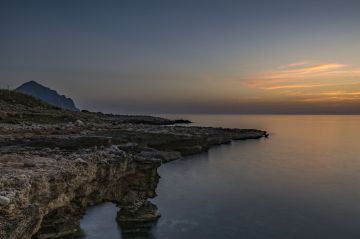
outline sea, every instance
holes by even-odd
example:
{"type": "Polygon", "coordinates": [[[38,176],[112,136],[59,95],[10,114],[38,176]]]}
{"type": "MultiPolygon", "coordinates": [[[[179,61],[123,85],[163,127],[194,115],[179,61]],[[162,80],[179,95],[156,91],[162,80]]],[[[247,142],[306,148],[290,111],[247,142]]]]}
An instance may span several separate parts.
{"type": "Polygon", "coordinates": [[[140,235],[123,234],[115,220],[117,208],[111,202],[89,208],[81,223],[82,234],[80,238],[89,239],[234,239],[360,239],[360,116],[328,115],[165,115],[171,119],[181,118],[193,121],[193,125],[238,128],[251,128],[269,131],[270,137],[256,140],[235,141],[228,145],[216,146],[208,152],[188,157],[162,165],[157,171],[161,177],[156,190],[157,196],[151,201],[157,205],[163,217],[144,234],[140,235]]]}

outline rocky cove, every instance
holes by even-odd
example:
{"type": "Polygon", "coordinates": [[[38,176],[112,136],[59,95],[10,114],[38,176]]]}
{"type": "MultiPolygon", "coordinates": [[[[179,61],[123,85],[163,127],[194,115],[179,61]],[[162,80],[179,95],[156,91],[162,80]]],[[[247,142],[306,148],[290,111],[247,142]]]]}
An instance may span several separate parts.
{"type": "Polygon", "coordinates": [[[80,220],[85,213],[87,207],[104,202],[114,202],[119,209],[116,219],[124,232],[136,231],[156,221],[160,216],[156,206],[147,200],[156,196],[155,190],[159,180],[157,169],[161,164],[189,155],[206,151],[212,146],[229,143],[233,140],[258,139],[267,136],[266,132],[253,129],[231,129],[172,125],[178,123],[189,123],[183,120],[175,121],[149,116],[124,116],[85,112],[72,112],[42,105],[30,106],[3,101],[1,105],[0,136],[0,239],[57,238],[74,233],[79,229],[80,220]]]}

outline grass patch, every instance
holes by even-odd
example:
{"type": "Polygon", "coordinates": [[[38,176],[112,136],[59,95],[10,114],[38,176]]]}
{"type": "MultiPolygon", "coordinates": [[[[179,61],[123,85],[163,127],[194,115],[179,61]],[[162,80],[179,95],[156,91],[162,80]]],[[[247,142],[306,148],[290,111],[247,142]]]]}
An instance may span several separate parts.
{"type": "Polygon", "coordinates": [[[19,92],[12,90],[10,90],[0,89],[0,101],[12,105],[22,105],[28,107],[36,107],[50,109],[59,109],[58,107],[52,106],[43,101],[40,100],[32,96],[19,92]]]}

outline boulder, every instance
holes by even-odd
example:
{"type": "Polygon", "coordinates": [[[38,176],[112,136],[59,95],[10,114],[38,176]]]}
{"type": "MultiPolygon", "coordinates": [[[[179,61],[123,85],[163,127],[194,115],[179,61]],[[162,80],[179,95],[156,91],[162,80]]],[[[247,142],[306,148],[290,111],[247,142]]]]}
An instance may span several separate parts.
{"type": "Polygon", "coordinates": [[[6,206],[10,203],[10,199],[4,196],[0,196],[0,205],[1,207],[6,206]]]}
{"type": "Polygon", "coordinates": [[[84,122],[80,120],[76,120],[75,124],[78,126],[83,126],[86,124],[84,122]]]}

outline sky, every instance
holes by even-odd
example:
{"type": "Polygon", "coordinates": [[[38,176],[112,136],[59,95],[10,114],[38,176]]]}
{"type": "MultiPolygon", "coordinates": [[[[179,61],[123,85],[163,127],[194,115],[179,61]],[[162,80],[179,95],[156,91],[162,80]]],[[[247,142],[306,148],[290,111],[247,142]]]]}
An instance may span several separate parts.
{"type": "Polygon", "coordinates": [[[356,0],[236,0],[151,0],[114,1],[86,0],[0,0],[0,86],[14,88],[27,81],[34,80],[74,99],[79,108],[91,110],[118,113],[199,113],[234,114],[238,113],[285,114],[360,114],[360,1],[356,0]]]}

